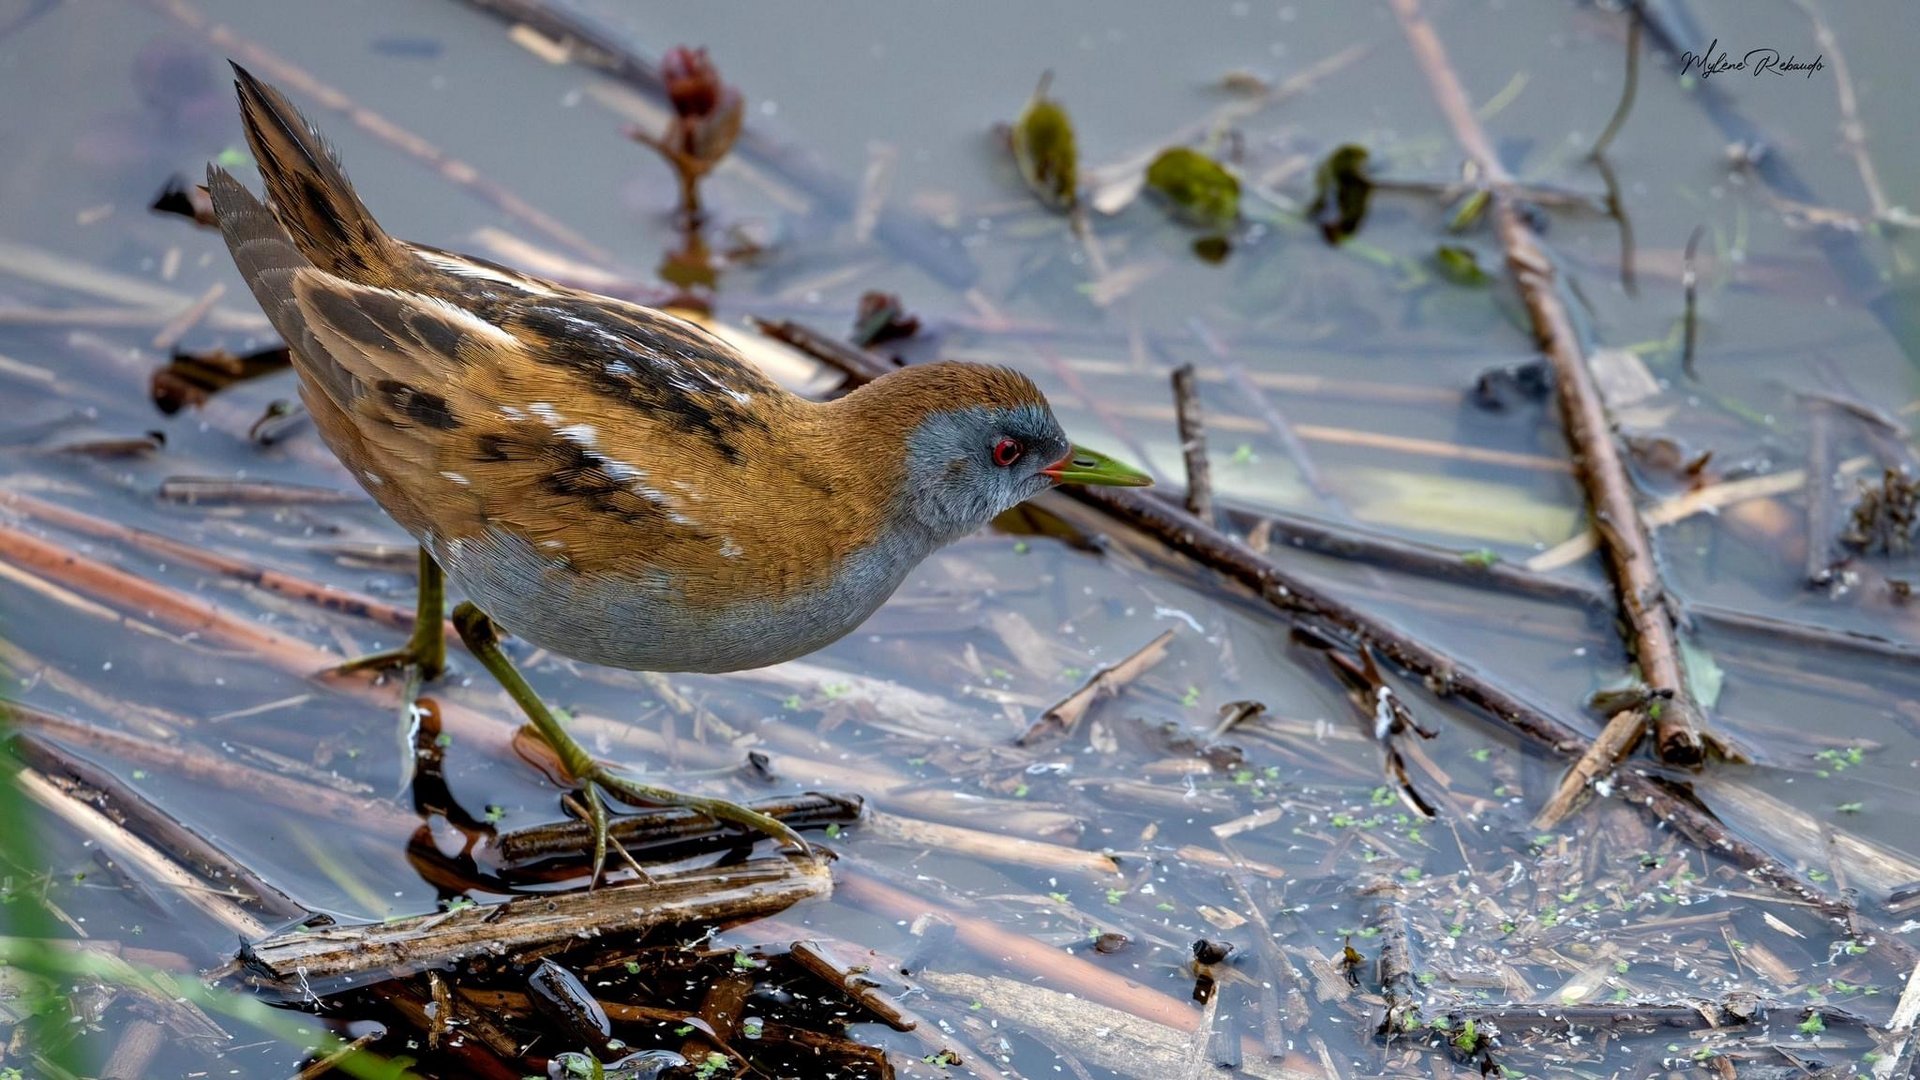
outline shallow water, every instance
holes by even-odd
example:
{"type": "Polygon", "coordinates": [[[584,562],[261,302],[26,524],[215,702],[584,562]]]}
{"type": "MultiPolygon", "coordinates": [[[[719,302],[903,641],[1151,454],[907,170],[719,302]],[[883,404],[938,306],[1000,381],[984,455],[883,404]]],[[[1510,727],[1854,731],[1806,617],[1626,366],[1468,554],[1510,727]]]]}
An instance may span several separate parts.
{"type": "MultiPolygon", "coordinates": [[[[1517,1075],[1712,1075],[1714,1054],[1780,1067],[1773,1043],[1846,1072],[1876,1048],[1861,1026],[1805,1023],[1814,1002],[1884,1025],[1907,974],[1893,892],[1920,877],[1911,825],[1920,695],[1910,653],[1823,648],[1699,621],[1695,687],[1753,764],[1713,768],[1698,797],[1823,892],[1852,891],[1864,921],[1840,926],[1618,801],[1599,801],[1553,833],[1530,827],[1563,763],[1397,671],[1388,678],[1438,738],[1398,741],[1437,818],[1419,821],[1386,778],[1371,714],[1273,612],[1078,510],[1065,528],[1012,518],[931,558],[865,628],[799,666],[658,684],[521,650],[540,692],[587,719],[594,749],[661,781],[740,798],[808,790],[859,791],[883,814],[1114,855],[1119,874],[1045,867],[859,824],[834,836],[840,892],[720,936],[722,949],[826,935],[897,960],[925,942],[858,882],[889,882],[919,907],[1033,936],[1195,1015],[1190,946],[1203,936],[1238,946],[1211,1022],[1255,1076],[1269,1043],[1299,1075],[1474,1075],[1479,1056],[1446,1050],[1451,1032],[1380,1041],[1376,957],[1402,911],[1424,1017],[1491,1003],[1633,1007],[1750,994],[1774,1006],[1767,1029],[1524,1035],[1509,1018],[1491,1057],[1517,1075]],[[1050,704],[1169,628],[1168,658],[1061,743],[1030,751],[1013,742],[1050,704]],[[1267,713],[1214,738],[1218,706],[1246,699],[1267,713]],[[737,767],[751,749],[769,755],[773,781],[749,783],[737,767]],[[1349,940],[1365,959],[1351,986],[1335,966],[1349,940]],[[1111,955],[1091,943],[1109,931],[1132,941],[1111,955]]],[[[872,230],[748,154],[706,185],[715,248],[748,237],[765,250],[720,276],[718,316],[791,316],[838,335],[865,290],[895,291],[935,337],[926,352],[1015,365],[1040,382],[1077,438],[1180,479],[1166,370],[1198,365],[1222,496],[1517,563],[1562,543],[1585,519],[1551,405],[1531,399],[1491,412],[1469,401],[1478,374],[1533,357],[1511,289],[1447,284],[1429,262],[1437,243],[1463,243],[1496,275],[1502,262],[1490,231],[1448,234],[1449,201],[1382,190],[1355,241],[1334,249],[1284,207],[1311,200],[1313,165],[1343,142],[1368,146],[1376,177],[1452,182],[1460,156],[1388,7],[1230,4],[1123,14],[1113,6],[767,7],[586,5],[649,57],[676,42],[703,43],[748,98],[750,128],[810,156],[855,204],[863,190],[912,228],[872,230]],[[1094,220],[1105,282],[1064,223],[1028,196],[990,128],[1018,114],[1043,69],[1076,122],[1083,170],[1135,157],[1237,97],[1217,84],[1229,70],[1283,79],[1354,46],[1365,51],[1297,96],[1236,124],[1237,170],[1261,184],[1224,264],[1206,265],[1150,196],[1094,220]],[[1293,424],[1332,497],[1317,496],[1228,369],[1239,365],[1293,424]]],[[[671,176],[619,129],[636,118],[629,94],[581,67],[546,62],[466,5],[154,3],[32,6],[0,44],[0,390],[6,488],[299,577],[410,604],[411,550],[304,427],[262,449],[246,429],[294,386],[285,372],[241,383],[171,417],[150,402],[159,325],[217,284],[226,292],[179,344],[191,350],[271,345],[216,236],[145,208],[170,174],[193,175],[240,140],[219,59],[271,51],[552,217],[548,230],[454,185],[292,84],[388,228],[409,238],[519,263],[500,235],[647,283],[673,243],[671,176]],[[223,506],[161,499],[162,482],[185,475],[323,486],[347,501],[223,506]],[[61,452],[61,447],[156,430],[165,448],[138,457],[61,452]]],[[[1578,288],[1577,315],[1598,346],[1630,350],[1659,385],[1617,417],[1633,434],[1674,438],[1718,480],[1780,473],[1809,461],[1808,389],[1845,395],[1905,423],[1920,407],[1920,383],[1877,290],[1912,280],[1912,239],[1890,226],[1850,240],[1874,276],[1846,281],[1817,233],[1741,171],[1669,56],[1649,49],[1633,113],[1608,154],[1634,228],[1637,291],[1621,285],[1619,227],[1600,213],[1553,210],[1547,240],[1578,288]],[[1680,371],[1683,251],[1701,225],[1697,381],[1680,371]]],[[[140,603],[24,568],[0,580],[15,697],[38,709],[343,788],[376,811],[350,826],[75,744],[307,909],[352,923],[500,899],[408,844],[459,853],[443,806],[406,785],[399,717],[140,603]]],[[[1522,180],[1597,196],[1603,180],[1582,158],[1618,97],[1626,25],[1618,14],[1572,5],[1447,4],[1431,14],[1505,161],[1522,180]]],[[[1591,732],[1585,697],[1628,678],[1628,658],[1607,615],[1288,550],[1283,561],[1591,732]]],[[[1806,497],[1794,485],[1658,531],[1667,578],[1682,601],[1916,645],[1920,623],[1885,583],[1914,577],[1913,557],[1863,556],[1843,589],[1805,589],[1806,497]]],[[[961,1055],[1022,1076],[1160,1076],[1091,1017],[1057,1022],[1018,986],[1081,990],[1085,967],[1036,972],[963,944],[936,951],[911,1002],[961,1055]]],[[[36,895],[71,919],[58,934],[135,944],[211,969],[230,957],[234,934],[134,871],[103,870],[99,837],[37,813],[35,860],[6,867],[11,912],[36,895]]],[[[397,640],[391,628],[247,587],[139,546],[13,515],[1,521],[340,657],[397,640]]],[[[1808,78],[1712,77],[1825,208],[1867,209],[1826,70],[1808,78]]],[[[1899,112],[1914,89],[1894,4],[1852,4],[1824,13],[1844,51],[1874,162],[1895,208],[1920,177],[1920,140],[1899,112]]],[[[441,748],[448,797],[479,823],[508,830],[557,818],[558,792],[502,745],[458,736],[441,748]]],[[[291,1075],[311,1046],[223,1020],[235,1037],[219,1059],[172,1039],[143,1075],[291,1075]]],[[[1729,50],[1822,51],[1802,12],[1715,2],[1691,10],[1729,50]]],[[[462,654],[439,699],[508,721],[512,706],[462,654]]],[[[934,1075],[926,1043],[867,1022],[851,1029],[907,1075],[934,1075]]],[[[76,1043],[94,1075],[137,1006],[120,995],[76,1043]]],[[[444,1076],[464,1067],[398,1024],[372,1047],[444,1076]]],[[[1877,453],[1861,422],[1834,414],[1828,461],[1877,453]]],[[[382,1010],[350,998],[325,1018],[350,1036],[382,1010]]],[[[1684,490],[1686,477],[1649,465],[1638,474],[1649,500],[1684,490]]],[[[1591,555],[1554,573],[1604,584],[1591,555]]],[[[1832,489],[1840,521],[1855,500],[1851,477],[1832,489]]]]}

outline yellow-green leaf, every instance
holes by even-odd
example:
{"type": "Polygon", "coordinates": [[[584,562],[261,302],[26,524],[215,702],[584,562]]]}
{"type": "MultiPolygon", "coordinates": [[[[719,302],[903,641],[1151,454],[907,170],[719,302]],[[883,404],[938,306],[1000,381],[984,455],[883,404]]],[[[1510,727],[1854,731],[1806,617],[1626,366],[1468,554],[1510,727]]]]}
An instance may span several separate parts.
{"type": "Polygon", "coordinates": [[[1047,73],[1012,130],[1012,149],[1020,174],[1032,191],[1051,208],[1071,210],[1077,201],[1077,154],[1073,127],[1065,109],[1048,95],[1051,76],[1047,73]]]}
{"type": "Polygon", "coordinates": [[[1206,226],[1217,227],[1231,223],[1238,217],[1240,192],[1239,181],[1215,160],[1190,148],[1174,147],[1161,152],[1149,166],[1146,176],[1147,186],[1166,201],[1182,217],[1206,226]]]}
{"type": "Polygon", "coordinates": [[[1470,286],[1484,286],[1491,280],[1478,263],[1476,255],[1471,249],[1457,245],[1439,245],[1434,254],[1434,264],[1441,277],[1455,284],[1470,286]]]}

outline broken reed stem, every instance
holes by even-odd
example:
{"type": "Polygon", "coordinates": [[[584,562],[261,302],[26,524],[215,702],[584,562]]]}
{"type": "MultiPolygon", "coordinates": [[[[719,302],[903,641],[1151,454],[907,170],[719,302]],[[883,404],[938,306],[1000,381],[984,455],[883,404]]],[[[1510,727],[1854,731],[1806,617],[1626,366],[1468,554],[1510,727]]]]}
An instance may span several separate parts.
{"type": "Polygon", "coordinates": [[[1633,105],[1637,88],[1640,49],[1643,27],[1635,9],[1629,6],[1626,12],[1629,24],[1626,46],[1626,70],[1621,97],[1610,120],[1588,154],[1589,161],[1599,161],[1625,122],[1633,105]]]}
{"type": "Polygon", "coordinates": [[[1617,713],[1563,776],[1557,788],[1533,819],[1533,828],[1543,832],[1553,830],[1579,807],[1594,784],[1612,773],[1616,765],[1630,754],[1645,731],[1646,717],[1636,709],[1617,713]]]}
{"type": "Polygon", "coordinates": [[[1553,366],[1562,422],[1615,583],[1618,606],[1630,631],[1628,643],[1649,689],[1670,696],[1654,722],[1657,755],[1666,762],[1688,766],[1701,764],[1707,752],[1706,719],[1691,694],[1673,620],[1648,533],[1602,399],[1558,289],[1553,264],[1507,191],[1511,179],[1482,127],[1436,32],[1422,13],[1419,0],[1391,0],[1401,28],[1456,138],[1492,187],[1495,225],[1507,254],[1508,267],[1527,305],[1537,343],[1553,366]]]}
{"type": "Polygon", "coordinates": [[[838,880],[837,897],[892,920],[911,921],[934,909],[954,925],[956,940],[979,954],[1096,1002],[1190,1034],[1197,1026],[1198,1012],[1187,1005],[1125,976],[988,920],[954,911],[885,883],[857,869],[845,869],[838,880]]]}
{"type": "Polygon", "coordinates": [[[1018,746],[1030,746],[1050,736],[1064,736],[1072,732],[1093,704],[1101,698],[1115,696],[1163,659],[1175,632],[1169,628],[1131,655],[1111,665],[1098,669],[1075,691],[1047,710],[1015,741],[1018,746]]]}
{"type": "Polygon", "coordinates": [[[827,895],[833,883],[823,860],[757,859],[741,863],[658,874],[649,879],[587,891],[543,894],[367,925],[305,929],[257,941],[244,963],[230,963],[215,974],[299,999],[448,966],[473,957],[514,953],[523,961],[567,945],[585,936],[640,935],[662,926],[729,924],[777,912],[803,900],[827,895]]]}
{"type": "MultiPolygon", "coordinates": [[[[1457,696],[1529,741],[1557,755],[1574,755],[1587,750],[1589,739],[1434,646],[1401,633],[1390,624],[1338,600],[1188,514],[1181,507],[1126,488],[1070,488],[1039,496],[1044,508],[1062,498],[1073,499],[1250,588],[1260,599],[1329,638],[1367,641],[1401,667],[1424,677],[1435,694],[1457,696]]],[[[1731,831],[1699,803],[1638,768],[1618,768],[1613,779],[1617,794],[1705,851],[1716,852],[1758,880],[1831,916],[1850,917],[1855,913],[1849,902],[1817,890],[1767,850],[1731,831]]],[[[895,369],[883,359],[797,324],[755,320],[768,334],[798,347],[860,383],[895,369]]],[[[1910,963],[1915,951],[1895,935],[1879,935],[1890,952],[1910,963]]]]}
{"type": "Polygon", "coordinates": [[[160,500],[195,505],[347,505],[364,503],[365,497],[361,492],[329,487],[269,481],[247,481],[216,477],[172,476],[162,480],[157,493],[160,500]]]}
{"type": "Polygon", "coordinates": [[[1171,385],[1175,403],[1178,434],[1185,466],[1187,485],[1185,504],[1190,514],[1210,524],[1215,524],[1212,489],[1202,410],[1195,384],[1194,366],[1185,364],[1171,372],[1171,385]]]}
{"type": "Polygon", "coordinates": [[[121,1035],[99,1073],[100,1080],[142,1080],[150,1075],[150,1067],[164,1045],[165,1027],[145,1017],[135,1017],[122,1030],[121,1035]]]}
{"type": "Polygon", "coordinates": [[[238,60],[303,99],[307,109],[326,109],[338,113],[380,142],[430,167],[445,181],[589,259],[606,265],[615,262],[611,252],[481,173],[474,165],[452,156],[424,138],[358,103],[337,87],[320,80],[301,67],[213,20],[186,0],[144,0],[151,7],[207,39],[217,52],[238,60]]]}

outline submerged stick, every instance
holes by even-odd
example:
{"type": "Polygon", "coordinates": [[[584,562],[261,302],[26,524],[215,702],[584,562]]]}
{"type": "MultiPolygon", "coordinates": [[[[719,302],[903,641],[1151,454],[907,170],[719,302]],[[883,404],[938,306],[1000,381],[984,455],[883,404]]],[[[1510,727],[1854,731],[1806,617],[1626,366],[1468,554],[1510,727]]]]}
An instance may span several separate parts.
{"type": "Polygon", "coordinates": [[[1194,380],[1194,366],[1187,364],[1174,369],[1170,377],[1175,406],[1177,426],[1187,479],[1185,503],[1188,512],[1210,524],[1214,524],[1213,497],[1202,410],[1194,380]]]}
{"type": "Polygon", "coordinates": [[[1508,266],[1526,302],[1537,342],[1553,366],[1562,422],[1616,586],[1619,608],[1630,631],[1628,643],[1649,689],[1671,697],[1654,722],[1658,756],[1672,764],[1698,765],[1707,753],[1706,717],[1692,697],[1673,619],[1645,523],[1641,519],[1629,473],[1614,438],[1607,411],[1557,286],[1553,264],[1507,191],[1511,179],[1479,121],[1438,36],[1422,12],[1419,0],[1392,0],[1407,41],[1457,139],[1492,185],[1496,227],[1507,253],[1508,266]]]}

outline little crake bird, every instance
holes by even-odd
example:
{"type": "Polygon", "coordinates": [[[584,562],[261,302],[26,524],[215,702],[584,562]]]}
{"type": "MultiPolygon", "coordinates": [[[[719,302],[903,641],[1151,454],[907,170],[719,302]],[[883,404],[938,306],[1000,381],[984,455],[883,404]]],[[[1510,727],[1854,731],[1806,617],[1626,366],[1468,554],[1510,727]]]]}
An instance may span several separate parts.
{"type": "Polygon", "coordinates": [[[222,168],[209,168],[209,192],[230,253],[261,306],[290,347],[302,395],[325,442],[379,504],[421,544],[416,628],[405,647],[348,666],[412,665],[430,679],[444,664],[442,569],[469,598],[453,615],[465,643],[517,701],[582,786],[595,827],[596,869],[604,859],[605,792],[624,802],[683,805],[804,847],[780,822],[731,803],[639,784],[590,757],[556,721],[499,649],[492,622],[553,651],[584,661],[639,670],[720,672],[772,664],[820,649],[858,627],[929,553],[1056,483],[1145,485],[1143,474],[1069,443],[1035,385],[1010,369],[946,362],[900,370],[831,403],[808,402],[773,384],[727,345],[692,324],[655,310],[534,279],[492,263],[390,238],[362,204],[331,150],[282,95],[235,65],[244,129],[271,201],[265,205],[222,168]]]}

